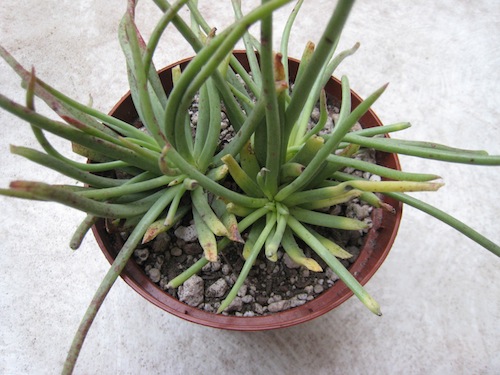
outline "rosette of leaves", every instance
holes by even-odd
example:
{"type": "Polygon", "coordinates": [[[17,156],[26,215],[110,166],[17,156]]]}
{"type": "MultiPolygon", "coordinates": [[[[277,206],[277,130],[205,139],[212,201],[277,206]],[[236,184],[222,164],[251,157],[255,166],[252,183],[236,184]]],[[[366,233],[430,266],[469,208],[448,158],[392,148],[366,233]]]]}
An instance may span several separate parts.
{"type": "Polygon", "coordinates": [[[342,76],[342,98],[339,116],[331,130],[325,129],[327,121],[327,99],[323,88],[340,62],[355,52],[359,45],[335,55],[341,32],[353,4],[352,0],[340,0],[316,46],[312,42],[306,46],[293,87],[288,75],[288,41],[293,22],[304,0],[298,0],[285,27],[279,52],[273,51],[273,12],[292,0],[263,0],[261,5],[246,14],[242,13],[240,1],[232,0],[235,22],[220,32],[207,24],[194,0],[179,0],[172,4],[165,0],[154,0],[163,13],[146,44],[134,22],[136,1],[130,0],[119,28],[119,39],[126,59],[131,94],[144,130],[119,120],[69,98],[24,68],[6,51],[0,48],[0,55],[21,77],[27,93],[25,106],[0,95],[0,106],[28,122],[44,152],[12,145],[11,151],[43,166],[51,168],[84,184],[58,186],[40,182],[15,181],[0,194],[21,198],[57,202],[86,212],[87,216],[72,238],[71,247],[76,248],[97,218],[106,218],[131,233],[96,293],[83,319],[70,350],[64,372],[71,373],[86,334],[103,300],[138,244],[149,241],[178,222],[187,214],[192,215],[204,256],[189,269],[171,281],[170,286],[177,287],[211,261],[232,241],[244,242],[243,255],[246,261],[235,284],[220,306],[219,313],[227,308],[244,282],[259,253],[263,251],[268,259],[275,261],[280,247],[296,262],[316,272],[321,269],[318,263],[303,254],[298,239],[312,248],[371,311],[380,315],[380,307],[339,260],[351,255],[315,230],[315,226],[348,230],[366,229],[368,224],[355,219],[330,215],[323,211],[329,207],[358,198],[375,207],[391,210],[378,193],[384,194],[416,207],[454,227],[495,254],[500,256],[500,247],[447,214],[405,194],[411,191],[436,190],[443,185],[435,174],[403,172],[357,160],[355,156],[364,146],[383,151],[453,162],[484,165],[500,165],[500,156],[491,156],[483,151],[462,150],[427,142],[404,141],[382,136],[410,126],[403,123],[355,131],[350,130],[385,90],[385,84],[355,108],[351,108],[349,80],[342,76]],[[153,63],[155,49],[170,23],[191,44],[196,55],[184,70],[174,69],[172,92],[165,93],[153,63]],[[53,147],[46,136],[47,131],[71,142],[75,152],[90,159],[91,163],[79,162],[65,156],[53,147]],[[387,181],[372,181],[356,178],[343,172],[347,166],[385,177],[387,181]],[[220,140],[222,110],[228,118],[234,131],[234,137],[222,147],[220,140]],[[63,121],[53,120],[35,112],[35,96],[46,102],[63,121]],[[241,39],[244,43],[250,67],[249,74],[232,54],[233,48],[241,39]],[[198,119],[194,136],[188,110],[198,95],[198,119]],[[247,31],[256,21],[261,25],[260,39],[255,39],[247,31]],[[310,114],[317,105],[320,110],[319,122],[309,127],[310,114]],[[178,12],[185,5],[191,13],[190,24],[182,19],[178,12]],[[247,233],[245,242],[241,233],[247,233]]]}

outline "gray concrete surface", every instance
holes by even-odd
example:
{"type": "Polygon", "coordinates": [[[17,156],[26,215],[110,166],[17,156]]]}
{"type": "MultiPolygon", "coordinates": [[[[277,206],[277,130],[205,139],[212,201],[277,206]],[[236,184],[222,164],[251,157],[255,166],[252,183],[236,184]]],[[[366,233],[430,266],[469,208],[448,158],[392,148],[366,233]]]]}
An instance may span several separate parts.
{"type": "MultiPolygon", "coordinates": [[[[175,318],[150,305],[120,280],[113,288],[89,334],[75,372],[79,374],[485,374],[500,374],[500,260],[443,224],[407,206],[399,236],[387,261],[366,287],[382,306],[384,317],[374,317],[353,298],[334,311],[307,324],[284,330],[258,333],[225,332],[197,326],[175,318]]],[[[385,1],[357,2],[344,33],[341,49],[360,41],[362,47],[336,74],[348,73],[353,88],[364,97],[387,80],[392,84],[374,108],[384,122],[410,121],[414,126],[402,134],[401,138],[428,140],[500,153],[500,23],[499,1],[385,1]]],[[[53,374],[59,372],[75,330],[94,291],[109,266],[91,236],[87,238],[79,251],[73,253],[66,244],[83,215],[51,203],[28,203],[0,198],[0,374],[53,374]]],[[[0,43],[27,66],[35,65],[38,76],[84,103],[91,93],[96,107],[107,112],[127,89],[124,63],[116,37],[117,26],[126,1],[26,1],[3,0],[0,9],[0,43]]],[[[455,215],[499,243],[499,169],[469,167],[403,158],[403,166],[409,171],[429,171],[441,175],[447,185],[438,193],[414,194],[455,215]]],[[[68,181],[9,153],[8,144],[31,146],[36,144],[27,125],[0,111],[1,187],[16,179],[35,179],[62,183],[68,181]]],[[[290,55],[299,57],[307,39],[315,40],[334,1],[307,1],[294,29],[290,55]]],[[[200,1],[210,23],[221,27],[229,22],[230,1],[200,1]]],[[[157,61],[158,67],[193,53],[176,38],[164,41],[157,61]]],[[[0,91],[17,101],[24,101],[18,78],[1,62],[0,91]]],[[[159,14],[150,1],[143,0],[138,8],[139,23],[146,37],[159,14]]],[[[291,7],[275,18],[280,25],[291,7]]]]}

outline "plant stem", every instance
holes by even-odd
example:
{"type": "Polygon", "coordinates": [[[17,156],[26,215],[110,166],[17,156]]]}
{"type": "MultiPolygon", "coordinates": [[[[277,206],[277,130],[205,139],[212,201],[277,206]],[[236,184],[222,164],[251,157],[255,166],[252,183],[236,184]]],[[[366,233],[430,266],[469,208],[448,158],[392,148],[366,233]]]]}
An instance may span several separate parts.
{"type": "Polygon", "coordinates": [[[472,150],[463,150],[448,148],[444,149],[441,147],[422,147],[421,143],[416,145],[407,141],[401,142],[399,140],[391,138],[373,138],[360,136],[354,133],[345,134],[344,141],[386,152],[413,156],[443,161],[466,164],[483,165],[491,165],[496,166],[500,165],[500,155],[489,155],[485,152],[472,150]]]}
{"type": "Polygon", "coordinates": [[[340,261],[327,250],[302,224],[291,215],[288,217],[288,224],[293,231],[318,254],[349,288],[360,300],[367,308],[375,314],[381,316],[380,306],[365,290],[350,272],[344,267],[340,261]]]}
{"type": "Polygon", "coordinates": [[[325,66],[326,61],[337,41],[340,35],[355,0],[340,0],[334,12],[331,17],[321,38],[302,77],[295,85],[291,100],[286,113],[286,127],[283,141],[288,143],[288,139],[293,128],[299,116],[318,75],[323,71],[322,67],[325,66]]]}
{"type": "Polygon", "coordinates": [[[84,341],[87,334],[97,313],[109,291],[125,266],[136,247],[140,242],[145,232],[149,226],[160,214],[170,202],[173,197],[172,191],[168,191],[161,196],[158,200],[143,217],[139,223],[134,229],[115,259],[111,267],[102,281],[95,294],[80,324],[72,343],[65,362],[62,373],[64,375],[68,375],[72,373],[84,341]]]}

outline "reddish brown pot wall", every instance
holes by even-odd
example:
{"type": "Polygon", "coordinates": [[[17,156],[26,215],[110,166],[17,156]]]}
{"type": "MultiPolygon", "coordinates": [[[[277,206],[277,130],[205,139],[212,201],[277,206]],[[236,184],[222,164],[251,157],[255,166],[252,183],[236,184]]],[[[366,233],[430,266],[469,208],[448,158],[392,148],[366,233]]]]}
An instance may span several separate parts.
{"type": "MultiPolygon", "coordinates": [[[[207,326],[232,330],[248,331],[267,330],[287,327],[311,320],[330,311],[350,298],[353,294],[340,280],[321,295],[301,306],[282,312],[270,315],[258,317],[240,317],[219,315],[203,311],[184,304],[166,293],[150,280],[134,261],[130,259],[121,275],[125,282],[150,302],[170,313],[189,321],[207,326]]],[[[362,285],[366,284],[381,265],[387,256],[396,236],[402,213],[402,203],[389,198],[385,198],[386,202],[395,207],[396,213],[392,214],[380,209],[374,209],[372,215],[373,227],[369,232],[363,247],[358,258],[349,270],[362,285]]],[[[112,244],[118,239],[107,233],[104,227],[104,221],[100,220],[93,228],[96,239],[107,259],[112,263],[117,254],[112,244]]],[[[112,115],[130,123],[138,117],[128,92],[111,111],[112,115]]],[[[399,160],[395,154],[377,153],[377,162],[381,165],[400,170],[399,160]]],[[[383,125],[377,116],[370,110],[361,118],[360,123],[365,128],[383,125]]],[[[326,86],[327,93],[337,99],[341,99],[341,89],[340,82],[333,77],[326,86]]],[[[172,83],[170,70],[175,64],[163,69],[160,74],[162,82],[168,93],[171,89],[172,83]]],[[[299,64],[297,60],[289,59],[290,77],[295,77],[299,64]]],[[[351,90],[351,98],[353,109],[361,102],[361,98],[351,90]]],[[[245,53],[241,52],[235,52],[235,56],[248,68],[245,53]]],[[[190,59],[180,61],[181,67],[187,65],[190,59]]],[[[364,308],[360,303],[360,309],[364,308]]]]}

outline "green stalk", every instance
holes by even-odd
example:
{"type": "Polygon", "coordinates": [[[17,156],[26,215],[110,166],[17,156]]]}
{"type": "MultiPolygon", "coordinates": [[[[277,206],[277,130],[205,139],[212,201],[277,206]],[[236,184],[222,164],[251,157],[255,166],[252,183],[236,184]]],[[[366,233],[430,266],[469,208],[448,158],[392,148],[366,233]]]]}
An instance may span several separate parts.
{"type": "MultiPolygon", "coordinates": [[[[226,81],[220,72],[216,70],[213,77],[217,87],[223,99],[228,117],[236,132],[241,126],[245,120],[246,116],[240,109],[238,104],[227,85],[226,81]]],[[[175,14],[172,21],[174,25],[184,38],[193,48],[195,52],[199,52],[204,46],[198,35],[195,35],[191,29],[178,14],[175,14]]],[[[199,12],[196,12],[196,6],[192,11],[193,15],[202,28],[208,33],[211,29],[202,18],[198,17],[199,12]]],[[[155,4],[165,13],[170,8],[170,4],[164,0],[154,0],[155,4]]],[[[233,57],[231,57],[231,64],[235,64],[241,67],[238,61],[233,57]]]]}
{"type": "Polygon", "coordinates": [[[262,167],[259,164],[255,155],[251,141],[247,141],[245,145],[241,150],[239,154],[240,158],[241,167],[250,178],[254,181],[256,181],[256,177],[262,167]]]}
{"type": "MultiPolygon", "coordinates": [[[[281,154],[282,144],[282,136],[281,122],[275,83],[277,78],[274,74],[274,70],[275,60],[273,54],[273,23],[272,14],[271,14],[261,20],[261,58],[262,82],[262,96],[266,104],[265,109],[265,122],[266,126],[259,131],[265,132],[266,149],[265,154],[265,166],[268,170],[264,178],[265,190],[272,198],[276,193],[278,189],[278,185],[280,169],[283,159],[281,154]]],[[[259,145],[259,141],[256,138],[256,149],[259,145]]],[[[266,4],[266,0],[262,0],[262,4],[266,4]]]]}
{"type": "MultiPolygon", "coordinates": [[[[324,68],[322,74],[318,76],[316,81],[310,92],[300,116],[290,138],[289,144],[292,145],[299,143],[300,144],[302,139],[306,136],[310,115],[316,104],[321,91],[330,79],[334,71],[345,58],[355,53],[359,47],[359,43],[356,43],[353,47],[340,53],[329,63],[324,68]]],[[[340,113],[338,122],[342,121],[343,118],[342,113],[340,113]]]]}
{"type": "Polygon", "coordinates": [[[287,126],[285,130],[284,140],[288,145],[288,140],[293,127],[299,116],[318,75],[322,72],[327,60],[335,46],[336,42],[339,38],[342,30],[352,7],[354,2],[353,0],[340,0],[326,27],[324,32],[300,80],[296,81],[291,101],[286,112],[286,122],[287,126]]]}
{"type": "MultiPolygon", "coordinates": [[[[39,97],[56,113],[60,116],[64,116],[73,118],[94,128],[107,133],[108,135],[117,136],[112,131],[105,126],[88,115],[93,115],[85,110],[85,106],[81,109],[67,103],[64,98],[69,99],[72,103],[73,101],[44,83],[36,77],[35,78],[34,69],[30,72],[17,62],[11,54],[2,47],[0,45],[0,55],[22,79],[22,86],[27,88],[27,95],[32,95],[34,94],[39,97]],[[29,90],[33,93],[28,94],[29,90]]],[[[34,110],[34,106],[30,109],[34,110]]]]}
{"type": "MultiPolygon", "coordinates": [[[[245,48],[246,54],[252,74],[252,79],[257,87],[261,87],[262,83],[261,71],[260,70],[259,63],[248,32],[243,35],[243,41],[245,48]]],[[[235,15],[235,19],[238,20],[242,18],[243,14],[241,8],[241,0],[231,0],[232,4],[235,15]]]]}
{"type": "Polygon", "coordinates": [[[290,215],[294,217],[295,219],[308,224],[316,225],[329,228],[341,229],[346,230],[360,230],[368,228],[368,224],[362,221],[341,216],[337,216],[304,209],[298,207],[294,207],[289,209],[290,211],[290,215]]]}
{"type": "Polygon", "coordinates": [[[320,101],[319,105],[320,111],[320,117],[317,124],[309,131],[305,135],[298,143],[299,146],[303,144],[314,135],[316,135],[323,129],[326,124],[329,117],[327,106],[327,102],[326,93],[323,88],[320,95],[320,101]]]}
{"type": "Polygon", "coordinates": [[[178,216],[178,210],[180,202],[186,191],[185,185],[178,185],[170,188],[171,189],[175,189],[176,193],[170,205],[165,219],[163,224],[167,227],[171,227],[176,223],[178,216]]]}
{"type": "Polygon", "coordinates": [[[290,181],[291,180],[299,176],[303,171],[305,169],[304,165],[294,162],[287,162],[281,166],[280,173],[280,181],[281,183],[290,181]]]}
{"type": "Polygon", "coordinates": [[[248,175],[241,167],[237,162],[232,155],[228,154],[223,157],[222,160],[224,164],[228,166],[229,172],[238,186],[242,189],[244,193],[250,196],[257,197],[264,197],[263,192],[254,180],[248,176],[248,175]]]}
{"type": "Polygon", "coordinates": [[[479,233],[469,226],[454,217],[439,209],[433,206],[415,198],[402,193],[384,193],[388,196],[391,197],[416,208],[423,212],[432,216],[457,230],[500,258],[500,246],[496,244],[479,233]]]}
{"type": "Polygon", "coordinates": [[[348,259],[352,257],[352,255],[334,242],[318,233],[311,228],[310,227],[306,227],[309,232],[334,256],[341,259],[348,259]]]}
{"type": "Polygon", "coordinates": [[[71,99],[37,78],[37,84],[44,88],[46,90],[52,95],[63,103],[89,115],[103,122],[107,126],[123,136],[139,139],[152,145],[155,144],[154,140],[147,134],[127,123],[114,117],[107,115],[93,108],[84,105],[71,99]]]}
{"type": "Polygon", "coordinates": [[[310,270],[314,272],[321,272],[324,270],[322,268],[314,259],[306,257],[304,253],[295,240],[293,233],[289,227],[287,227],[284,233],[282,240],[282,244],[285,251],[292,260],[296,263],[305,267],[310,270]]]}
{"type": "MultiPolygon", "coordinates": [[[[227,97],[229,93],[227,90],[227,82],[235,84],[239,82],[236,76],[232,70],[228,70],[223,72],[225,80],[222,79],[223,75],[216,71],[216,75],[215,80],[223,97],[228,115],[235,131],[239,130],[246,117],[237,105],[237,104],[231,96],[227,97]],[[238,115],[238,120],[234,121],[235,115],[238,115]],[[228,103],[227,99],[231,99],[228,103]]],[[[229,63],[236,73],[239,74],[249,89],[254,95],[258,96],[258,91],[257,87],[259,87],[246,71],[236,57],[230,54],[228,59],[229,63]]],[[[207,34],[211,33],[214,29],[207,23],[197,6],[190,1],[188,4],[192,16],[203,30],[207,34]]],[[[245,38],[250,42],[252,42],[252,37],[247,32],[243,36],[244,40],[245,38]]],[[[247,49],[247,55],[254,49],[249,45],[247,49]]],[[[232,5],[234,10],[234,5],[238,6],[238,3],[232,5]]],[[[250,62],[253,57],[249,57],[250,62]]],[[[240,16],[235,19],[238,20],[240,16]]]]}
{"type": "MultiPolygon", "coordinates": [[[[341,128],[340,125],[345,123],[351,113],[351,95],[349,81],[346,76],[341,76],[341,88],[342,100],[339,115],[335,125],[333,133],[337,133],[337,136],[342,135],[338,133],[344,134],[350,131],[347,126],[341,128]]],[[[303,188],[308,189],[306,188],[314,187],[321,183],[337,170],[336,166],[324,162],[323,165],[319,166],[319,170],[303,188]]],[[[333,148],[337,149],[340,142],[337,138],[336,143],[338,144],[333,148]]],[[[332,148],[331,153],[334,151],[332,148]]]]}
{"type": "Polygon", "coordinates": [[[242,254],[243,259],[247,260],[250,256],[255,247],[255,243],[257,242],[258,238],[263,231],[266,223],[265,220],[260,220],[253,224],[248,233],[247,239],[243,247],[242,254]]]}
{"type": "Polygon", "coordinates": [[[172,198],[170,192],[166,192],[158,199],[156,204],[151,207],[132,232],[123,246],[106,275],[99,286],[80,324],[76,334],[73,340],[66,359],[62,373],[68,375],[73,372],[78,357],[86,336],[97,314],[100,307],[114,283],[124,268],[140,241],[144,233],[149,226],[158,216],[170,202],[172,198]]]}
{"type": "Polygon", "coordinates": [[[305,73],[313,55],[315,49],[315,45],[312,41],[308,41],[305,46],[301,57],[299,66],[296,77],[295,78],[295,82],[302,80],[305,73]]]}
{"type": "Polygon", "coordinates": [[[321,188],[298,192],[290,195],[283,203],[289,206],[293,206],[332,198],[336,196],[341,195],[353,189],[357,189],[363,191],[383,193],[390,192],[404,192],[427,191],[435,191],[442,187],[443,183],[423,182],[401,181],[380,181],[354,180],[341,183],[335,186],[330,186],[321,188]]]}
{"type": "Polygon", "coordinates": [[[170,225],[165,225],[165,219],[160,219],[152,223],[147,229],[145,233],[141,242],[143,244],[151,241],[155,238],[161,233],[165,232],[169,230],[178,222],[190,211],[190,207],[186,205],[187,206],[182,206],[177,209],[176,214],[170,225]]]}
{"type": "Polygon", "coordinates": [[[284,29],[282,34],[280,47],[280,51],[283,57],[282,61],[284,69],[285,76],[287,80],[288,86],[290,83],[288,80],[289,75],[288,62],[288,48],[291,30],[295,21],[297,15],[304,1],[305,0],[298,0],[288,18],[284,29]]]}
{"type": "Polygon", "coordinates": [[[442,177],[433,174],[417,173],[405,172],[363,161],[358,159],[345,157],[333,154],[328,156],[327,161],[333,165],[337,165],[341,168],[346,167],[351,167],[359,170],[366,171],[372,174],[395,180],[401,180],[422,182],[435,180],[442,177]]]}
{"type": "Polygon", "coordinates": [[[11,145],[10,150],[13,154],[21,156],[31,161],[56,171],[62,174],[94,187],[104,188],[111,187],[116,187],[121,185],[127,180],[121,180],[100,176],[84,171],[57,158],[43,153],[34,149],[18,146],[11,145]]]}
{"type": "MultiPolygon", "coordinates": [[[[260,87],[254,82],[253,78],[246,70],[236,58],[233,55],[230,61],[230,65],[234,71],[234,75],[228,73],[228,76],[226,78],[229,82],[237,87],[241,85],[238,85],[239,81],[236,75],[237,74],[241,79],[248,90],[248,93],[245,88],[244,91],[240,89],[240,91],[245,93],[246,96],[250,97],[250,93],[258,100],[260,96],[260,87]]],[[[239,128],[234,128],[239,131],[239,128]]],[[[240,122],[241,125],[244,122],[240,122]]]]}
{"type": "Polygon", "coordinates": [[[298,163],[305,166],[308,165],[323,146],[325,141],[322,137],[313,136],[308,139],[295,155],[290,159],[290,162],[298,163]]]}
{"type": "Polygon", "coordinates": [[[159,158],[161,153],[155,150],[154,151],[150,149],[141,146],[135,143],[129,139],[120,137],[119,139],[119,143],[128,149],[129,149],[134,152],[138,155],[144,157],[142,158],[148,159],[152,162],[156,162],[159,158]]]}
{"type": "Polygon", "coordinates": [[[305,209],[312,210],[318,210],[324,208],[332,207],[332,206],[348,202],[354,198],[360,197],[363,193],[361,190],[354,189],[333,196],[329,198],[321,199],[315,199],[311,201],[300,204],[300,207],[305,209]]]}
{"type": "Polygon", "coordinates": [[[423,147],[421,145],[415,145],[407,141],[402,142],[392,138],[372,138],[360,136],[354,133],[345,134],[344,140],[350,143],[359,144],[360,146],[367,147],[386,152],[444,161],[457,163],[479,165],[491,165],[496,166],[500,165],[500,155],[489,155],[483,151],[465,150],[437,147],[438,148],[428,147],[423,147]]]}
{"type": "Polygon", "coordinates": [[[377,315],[381,316],[380,306],[365,290],[349,271],[344,267],[340,261],[327,250],[304,226],[291,215],[288,220],[288,224],[293,231],[320,256],[337,275],[368,309],[377,315]]]}
{"type": "Polygon", "coordinates": [[[217,245],[216,238],[213,232],[206,223],[194,205],[192,211],[193,215],[194,223],[198,237],[198,240],[204,252],[204,256],[209,262],[213,262],[217,261],[217,245]]]}
{"type": "Polygon", "coordinates": [[[193,154],[199,165],[200,156],[202,152],[205,141],[209,130],[210,122],[210,117],[211,113],[210,108],[210,96],[208,90],[208,85],[204,84],[200,89],[199,95],[198,106],[198,120],[196,125],[196,129],[193,154]]]}
{"type": "Polygon", "coordinates": [[[226,227],[224,225],[215,214],[209,204],[207,196],[204,191],[202,187],[198,187],[191,192],[192,203],[202,218],[213,233],[218,236],[227,236],[228,234],[226,227]]]}
{"type": "Polygon", "coordinates": [[[221,220],[224,225],[228,231],[228,237],[231,241],[243,243],[245,242],[241,236],[238,227],[238,222],[236,216],[228,211],[225,204],[222,200],[218,199],[214,199],[211,204],[211,206],[216,214],[221,220]]]}
{"type": "Polygon", "coordinates": [[[408,122],[401,122],[392,124],[380,126],[375,126],[354,131],[351,133],[362,136],[371,137],[379,135],[385,135],[390,133],[404,130],[410,128],[411,124],[408,122]]]}
{"type": "Polygon", "coordinates": [[[168,176],[160,176],[136,183],[124,184],[114,187],[91,190],[88,189],[79,193],[83,197],[100,200],[107,200],[112,198],[121,197],[130,194],[153,190],[162,187],[166,186],[175,178],[168,176]]]}
{"type": "Polygon", "coordinates": [[[250,113],[253,109],[255,104],[254,102],[245,89],[243,85],[238,83],[239,82],[229,82],[229,87],[235,98],[239,100],[242,106],[246,113],[250,113]]]}
{"type": "Polygon", "coordinates": [[[129,79],[132,97],[136,108],[143,123],[146,127],[157,143],[161,146],[165,144],[164,135],[161,131],[152,106],[151,98],[148,91],[148,78],[146,73],[146,69],[143,64],[142,55],[139,45],[138,33],[133,18],[128,10],[123,17],[119,27],[119,37],[121,46],[126,58],[129,74],[129,79]]]}
{"type": "Polygon", "coordinates": [[[253,247],[251,252],[246,260],[242,269],[235,283],[226,298],[222,301],[220,306],[217,311],[217,313],[221,313],[229,306],[236,296],[239,290],[243,284],[247,277],[258,255],[271,231],[276,223],[276,213],[272,213],[268,215],[266,220],[266,224],[264,228],[260,234],[253,247]]]}
{"type": "MultiPolygon", "coordinates": [[[[415,198],[402,193],[386,193],[384,194],[416,208],[427,214],[428,214],[443,222],[468,237],[494,254],[500,257],[500,246],[494,243],[464,223],[443,211],[433,206],[415,198]]],[[[345,173],[337,172],[335,176],[336,178],[348,181],[354,180],[358,180],[360,179],[345,173]]]]}
{"type": "MultiPolygon", "coordinates": [[[[126,167],[128,165],[121,161],[116,161],[105,163],[80,163],[66,157],[57,151],[48,140],[42,130],[31,124],[31,129],[37,140],[44,150],[50,155],[71,166],[80,169],[78,170],[97,172],[126,167]]],[[[26,106],[31,110],[35,111],[34,101],[34,97],[37,87],[37,81],[33,67],[31,75],[6,51],[0,47],[0,53],[5,59],[22,78],[24,82],[28,82],[26,93],[26,106]]],[[[39,96],[61,116],[65,113],[59,109],[64,108],[75,118],[87,121],[94,120],[88,117],[80,116],[80,112],[76,111],[70,110],[56,98],[45,90],[39,88],[39,96]]],[[[103,126],[99,123],[94,121],[89,123],[105,135],[109,134],[116,138],[117,136],[113,131],[103,126]]],[[[11,152],[15,152],[13,147],[11,145],[11,152]]],[[[116,141],[112,140],[113,144],[116,141]]]]}
{"type": "Polygon", "coordinates": [[[66,157],[57,151],[52,145],[46,137],[43,131],[35,126],[32,125],[31,128],[37,140],[42,147],[47,153],[49,155],[61,161],[82,171],[90,172],[94,173],[120,169],[128,166],[128,164],[120,160],[105,162],[82,163],[78,162],[66,157]]]}
{"type": "Polygon", "coordinates": [[[149,40],[143,56],[143,65],[145,69],[145,73],[147,76],[149,68],[152,67],[153,56],[160,39],[168,25],[172,22],[173,19],[177,17],[179,10],[190,0],[178,0],[171,6],[165,11],[161,18],[157,23],[149,38],[149,40]]]}
{"type": "Polygon", "coordinates": [[[218,92],[212,79],[210,77],[206,83],[208,89],[209,101],[209,112],[210,114],[207,134],[206,138],[202,140],[203,144],[202,151],[198,160],[197,163],[201,171],[205,171],[211,162],[218,145],[219,137],[221,129],[221,104],[218,92]]]}
{"type": "Polygon", "coordinates": [[[287,208],[279,204],[277,206],[277,223],[276,228],[272,236],[269,237],[269,241],[266,242],[265,250],[265,254],[268,259],[274,262],[278,261],[277,260],[277,251],[281,243],[287,224],[288,212],[287,208]]]}
{"type": "Polygon", "coordinates": [[[240,206],[231,202],[228,202],[226,206],[227,211],[237,216],[244,217],[248,216],[250,214],[255,211],[255,209],[242,206],[240,206]]]}
{"type": "MultiPolygon", "coordinates": [[[[133,203],[125,204],[118,204],[98,202],[88,198],[83,197],[66,189],[39,182],[21,181],[12,181],[10,187],[14,193],[19,192],[24,195],[23,198],[35,200],[53,201],[82,211],[95,216],[106,218],[125,218],[135,216],[146,212],[165,191],[165,190],[155,193],[142,200],[133,203]]],[[[0,191],[0,194],[7,195],[5,191],[0,191]]]]}
{"type": "Polygon", "coordinates": [[[80,247],[84,237],[95,223],[97,222],[98,218],[91,214],[87,214],[85,218],[77,228],[72,237],[70,241],[70,247],[72,250],[76,250],[80,247]]]}

